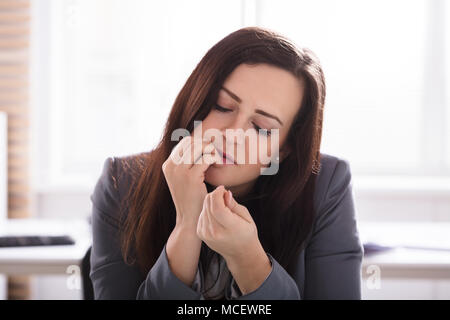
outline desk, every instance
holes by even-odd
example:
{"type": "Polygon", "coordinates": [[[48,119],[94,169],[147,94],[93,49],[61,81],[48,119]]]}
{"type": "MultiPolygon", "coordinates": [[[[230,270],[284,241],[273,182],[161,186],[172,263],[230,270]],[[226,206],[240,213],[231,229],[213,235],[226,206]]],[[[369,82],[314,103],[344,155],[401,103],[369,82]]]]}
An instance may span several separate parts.
{"type": "MultiPolygon", "coordinates": [[[[396,222],[392,223],[378,222],[359,222],[358,227],[360,235],[362,241],[377,242],[381,244],[397,246],[405,245],[429,248],[437,248],[441,250],[423,250],[399,247],[385,252],[372,254],[364,257],[362,275],[365,279],[373,273],[367,268],[373,265],[379,267],[383,278],[403,278],[450,279],[450,222],[429,223],[415,222],[410,223],[396,222]]],[[[67,267],[71,265],[79,265],[92,241],[90,226],[85,220],[59,220],[33,219],[9,219],[4,223],[0,223],[0,234],[37,234],[56,235],[66,233],[72,236],[77,244],[66,246],[32,247],[0,248],[0,274],[66,274],[67,267]]]]}
{"type": "Polygon", "coordinates": [[[382,252],[369,255],[364,257],[362,274],[363,278],[371,276],[373,272],[370,266],[375,266],[379,268],[381,278],[395,278],[399,279],[403,278],[414,279],[450,279],[450,223],[445,222],[361,222],[357,224],[362,242],[373,242],[388,246],[394,246],[395,248],[382,252]]]}
{"type": "Polygon", "coordinates": [[[47,246],[25,247],[0,248],[0,274],[14,275],[21,274],[67,274],[67,268],[72,265],[80,266],[82,260],[89,247],[92,243],[91,230],[87,221],[78,219],[53,220],[45,219],[9,219],[4,221],[0,221],[0,235],[59,235],[66,234],[71,236],[75,241],[74,245],[47,246]]]}

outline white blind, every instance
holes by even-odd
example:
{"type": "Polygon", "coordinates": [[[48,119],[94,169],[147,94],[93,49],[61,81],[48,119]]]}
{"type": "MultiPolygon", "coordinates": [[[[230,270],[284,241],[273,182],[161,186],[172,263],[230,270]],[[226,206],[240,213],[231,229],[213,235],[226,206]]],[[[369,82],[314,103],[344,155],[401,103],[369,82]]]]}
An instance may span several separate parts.
{"type": "MultiPolygon", "coordinates": [[[[446,76],[445,80],[446,88],[445,93],[446,91],[446,98],[445,102],[446,106],[446,138],[445,142],[446,158],[447,168],[450,168],[450,61],[447,60],[445,64],[446,76]]],[[[446,57],[450,56],[450,40],[448,40],[450,37],[450,4],[445,2],[445,29],[444,36],[446,37],[447,41],[444,42],[445,49],[444,53],[446,57]]]]}
{"type": "MultiPolygon", "coordinates": [[[[445,108],[444,101],[433,100],[434,105],[427,105],[427,81],[433,81],[432,86],[439,85],[439,77],[433,78],[434,74],[426,78],[428,68],[434,67],[427,62],[430,57],[430,47],[429,30],[434,22],[429,15],[431,3],[425,0],[369,1],[346,0],[340,1],[320,0],[316,1],[263,1],[261,12],[261,21],[264,26],[272,27],[289,36],[300,45],[313,49],[322,61],[327,82],[327,100],[326,104],[323,143],[323,151],[348,158],[352,163],[355,172],[376,174],[394,172],[399,173],[418,174],[427,172],[423,146],[426,142],[424,115],[429,109],[445,108]]],[[[436,41],[444,41],[437,36],[436,41]]]]}
{"type": "Polygon", "coordinates": [[[50,15],[51,45],[49,64],[51,70],[48,122],[51,128],[48,140],[41,140],[49,144],[48,180],[58,184],[64,181],[95,182],[105,156],[135,153],[151,149],[160,138],[166,118],[176,96],[190,73],[207,50],[224,36],[243,26],[256,24],[276,30],[317,53],[324,67],[327,85],[322,151],[350,159],[354,174],[450,175],[449,60],[449,5],[442,0],[359,1],[355,0],[279,1],[212,1],[46,0],[52,10],[50,15]]]}
{"type": "Polygon", "coordinates": [[[52,147],[54,151],[54,163],[51,169],[55,174],[55,180],[83,181],[89,177],[94,182],[105,157],[113,155],[123,155],[150,150],[160,139],[167,116],[177,94],[191,72],[210,46],[231,32],[241,27],[241,2],[183,1],[96,0],[92,1],[57,0],[52,2],[52,52],[55,60],[51,61],[53,72],[51,83],[52,101],[51,107],[53,130],[52,147]]]}

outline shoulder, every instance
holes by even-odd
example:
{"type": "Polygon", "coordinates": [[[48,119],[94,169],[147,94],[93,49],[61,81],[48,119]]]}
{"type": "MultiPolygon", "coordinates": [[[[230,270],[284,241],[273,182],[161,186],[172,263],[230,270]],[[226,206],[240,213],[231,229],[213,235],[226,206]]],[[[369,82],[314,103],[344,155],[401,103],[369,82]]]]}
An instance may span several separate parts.
{"type": "Polygon", "coordinates": [[[123,199],[145,167],[146,160],[151,152],[142,152],[144,153],[139,153],[120,157],[112,156],[105,159],[103,163],[103,168],[92,193],[90,197],[93,205],[102,214],[113,222],[117,222],[119,218],[119,213],[123,199]]]}
{"type": "Polygon", "coordinates": [[[320,213],[328,203],[337,197],[341,196],[350,189],[352,184],[351,175],[351,169],[349,160],[341,157],[334,156],[329,154],[321,153],[320,170],[316,178],[315,201],[315,208],[320,213]]]}
{"type": "Polygon", "coordinates": [[[357,225],[357,215],[355,201],[353,196],[350,163],[347,159],[339,158],[334,156],[326,155],[322,158],[323,167],[317,178],[316,189],[316,214],[308,246],[308,254],[310,258],[315,257],[319,257],[332,256],[336,258],[339,256],[348,261],[354,259],[359,264],[362,258],[363,252],[363,247],[360,240],[357,225]]]}
{"type": "Polygon", "coordinates": [[[113,157],[112,160],[114,162],[115,176],[117,184],[116,185],[119,194],[122,198],[125,194],[125,192],[129,190],[131,186],[142,174],[144,170],[147,165],[147,160],[151,153],[151,151],[145,152],[118,157],[113,157]]]}

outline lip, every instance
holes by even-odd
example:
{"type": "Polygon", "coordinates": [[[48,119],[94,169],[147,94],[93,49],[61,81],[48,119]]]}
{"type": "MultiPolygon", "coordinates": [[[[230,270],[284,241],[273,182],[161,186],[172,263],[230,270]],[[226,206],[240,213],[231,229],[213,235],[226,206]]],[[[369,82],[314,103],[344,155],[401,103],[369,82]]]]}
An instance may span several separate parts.
{"type": "Polygon", "coordinates": [[[233,163],[222,163],[226,165],[228,164],[231,165],[231,164],[236,165],[236,163],[232,157],[219,149],[217,149],[218,152],[223,159],[224,157],[228,159],[228,160],[233,163]]]}

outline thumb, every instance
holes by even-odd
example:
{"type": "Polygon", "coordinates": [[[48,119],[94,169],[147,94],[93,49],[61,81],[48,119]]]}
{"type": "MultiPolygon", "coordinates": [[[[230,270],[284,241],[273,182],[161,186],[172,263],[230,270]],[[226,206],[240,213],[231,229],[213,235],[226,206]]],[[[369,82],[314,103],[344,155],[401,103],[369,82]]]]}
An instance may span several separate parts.
{"type": "Polygon", "coordinates": [[[245,206],[241,205],[236,201],[232,195],[232,193],[229,189],[227,192],[226,198],[226,202],[225,203],[230,210],[234,213],[238,215],[245,220],[250,223],[254,222],[248,210],[245,206]]]}

